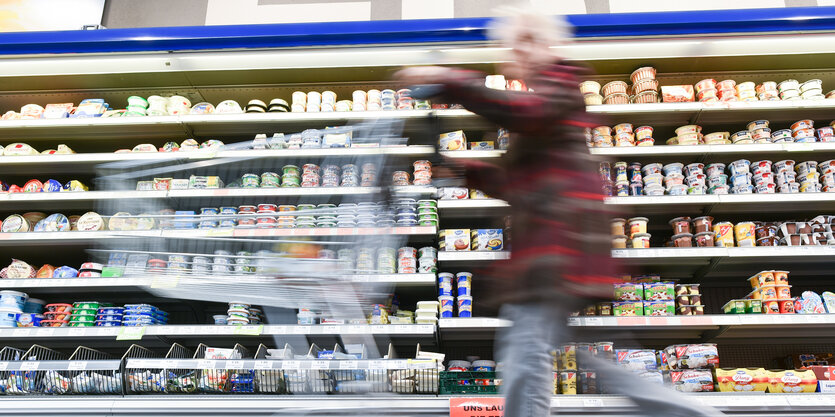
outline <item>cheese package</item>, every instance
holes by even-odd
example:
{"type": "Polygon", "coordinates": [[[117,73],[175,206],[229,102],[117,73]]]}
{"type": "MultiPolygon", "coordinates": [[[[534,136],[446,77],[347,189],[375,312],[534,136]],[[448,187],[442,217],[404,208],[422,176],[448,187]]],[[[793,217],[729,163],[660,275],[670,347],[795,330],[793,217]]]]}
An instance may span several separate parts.
{"type": "Polygon", "coordinates": [[[718,352],[716,344],[705,344],[672,345],[664,349],[671,369],[689,369],[712,368],[718,366],[719,362],[718,352]]]}
{"type": "Polygon", "coordinates": [[[768,370],[768,376],[769,386],[768,393],[806,393],[815,392],[817,387],[817,378],[815,374],[812,370],[768,370]]]}
{"type": "Polygon", "coordinates": [[[6,146],[3,151],[3,155],[8,156],[16,156],[37,155],[39,151],[37,151],[29,145],[24,143],[13,143],[6,146]]]}
{"type": "Polygon", "coordinates": [[[456,150],[466,150],[467,146],[466,137],[463,131],[459,130],[455,131],[446,133],[439,135],[439,149],[443,151],[443,150],[447,150],[451,151],[456,150]]]}
{"type": "Polygon", "coordinates": [[[471,246],[471,238],[470,229],[447,229],[441,231],[441,250],[450,251],[469,251],[471,246]]]}
{"type": "Polygon", "coordinates": [[[472,229],[471,234],[471,250],[476,251],[499,251],[503,250],[503,233],[502,229],[472,229]]]}
{"type": "Polygon", "coordinates": [[[767,371],[762,368],[717,368],[715,371],[718,392],[765,392],[769,385],[769,379],[767,371]]]}
{"type": "Polygon", "coordinates": [[[79,218],[76,224],[76,229],[79,231],[92,231],[105,230],[105,225],[104,221],[100,215],[94,212],[87,212],[79,218]]]}

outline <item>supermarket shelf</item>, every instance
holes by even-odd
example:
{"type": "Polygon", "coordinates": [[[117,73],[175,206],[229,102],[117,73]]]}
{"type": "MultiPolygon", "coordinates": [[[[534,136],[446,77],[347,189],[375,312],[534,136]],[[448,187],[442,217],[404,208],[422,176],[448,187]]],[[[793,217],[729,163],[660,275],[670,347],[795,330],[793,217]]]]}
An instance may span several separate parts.
{"type": "Polygon", "coordinates": [[[776,247],[724,248],[660,248],[638,249],[616,249],[612,251],[613,257],[622,259],[625,264],[645,267],[670,279],[685,279],[698,281],[705,280],[714,280],[725,282],[724,279],[734,277],[747,277],[763,269],[787,269],[797,276],[810,277],[829,277],[829,272],[835,259],[835,246],[804,246],[796,247],[778,246],[776,247]]]}
{"type": "Polygon", "coordinates": [[[0,328],[0,340],[33,340],[98,339],[114,339],[127,332],[140,339],[149,336],[180,338],[221,337],[244,337],[297,335],[318,336],[353,335],[376,335],[396,337],[417,336],[432,337],[435,333],[435,326],[418,324],[404,325],[268,325],[229,326],[219,325],[164,325],[142,326],[141,331],[127,327],[71,327],[49,328],[0,328]]]}
{"type": "MultiPolygon", "coordinates": [[[[572,317],[568,319],[568,325],[577,328],[578,337],[591,338],[602,336],[620,340],[636,340],[649,343],[657,343],[661,341],[692,340],[735,342],[774,338],[797,339],[813,337],[822,342],[835,340],[835,335],[830,335],[826,332],[835,324],[835,314],[812,314],[808,315],[794,314],[718,315],[651,317],[572,317]]],[[[438,324],[443,340],[493,340],[495,332],[499,329],[511,326],[513,322],[495,318],[441,318],[438,324]]]]}
{"type": "Polygon", "coordinates": [[[128,153],[81,153],[65,155],[0,156],[0,167],[9,167],[9,173],[15,174],[48,172],[53,173],[85,173],[94,174],[98,168],[123,169],[145,165],[199,159],[217,158],[242,159],[292,159],[319,160],[326,158],[343,157],[347,158],[365,156],[384,155],[394,157],[422,157],[434,154],[434,147],[423,145],[406,146],[351,148],[257,150],[226,150],[216,151],[204,150],[176,152],[128,153]]]}
{"type": "Polygon", "coordinates": [[[472,218],[494,216],[507,212],[510,206],[507,202],[499,199],[464,199],[462,200],[438,200],[438,206],[439,214],[444,218],[472,218]]]}
{"type": "MultiPolygon", "coordinates": [[[[60,203],[61,209],[95,209],[97,202],[109,202],[131,200],[158,200],[168,198],[196,199],[233,198],[251,199],[271,197],[285,197],[289,198],[311,196],[325,197],[332,196],[371,196],[382,191],[380,187],[317,187],[315,188],[255,188],[251,189],[237,188],[173,190],[165,191],[105,191],[22,193],[0,193],[0,206],[7,209],[50,210],[55,208],[55,203],[60,203]]],[[[402,186],[392,188],[395,194],[402,195],[434,195],[437,191],[435,187],[419,186],[402,186]]]]}
{"type": "MultiPolygon", "coordinates": [[[[240,415],[247,416],[260,416],[281,414],[316,416],[360,413],[371,416],[410,415],[433,416],[450,416],[450,397],[429,395],[333,396],[303,396],[225,395],[137,395],[120,397],[114,396],[54,396],[38,397],[36,402],[31,398],[12,396],[0,397],[3,408],[0,415],[14,415],[123,416],[189,415],[216,416],[240,415]]],[[[829,416],[835,403],[835,394],[698,393],[690,398],[698,404],[707,405],[732,414],[769,416],[786,413],[795,416],[829,416]]],[[[621,396],[607,395],[560,396],[551,399],[551,414],[560,416],[621,415],[635,410],[633,403],[621,396]]]]}
{"type": "MultiPolygon", "coordinates": [[[[667,160],[674,157],[680,157],[695,160],[703,159],[709,156],[714,159],[724,156],[732,160],[738,157],[748,159],[756,157],[766,159],[770,158],[776,160],[802,158],[817,159],[822,154],[829,155],[835,153],[835,143],[792,143],[772,144],[739,144],[717,145],[670,146],[664,145],[641,147],[625,147],[591,148],[591,153],[596,155],[628,158],[654,158],[667,160]]],[[[681,163],[686,159],[680,159],[681,163]]]]}
{"type": "Polygon", "coordinates": [[[665,214],[674,212],[678,215],[697,213],[704,214],[744,213],[759,212],[766,209],[770,212],[817,213],[831,209],[835,203],[835,193],[815,193],[781,194],[744,194],[710,195],[660,196],[646,196],[610,197],[606,199],[606,204],[628,208],[633,208],[637,213],[646,214],[665,214]]]}
{"type": "Polygon", "coordinates": [[[443,262],[444,267],[453,266],[465,266],[483,264],[490,261],[510,259],[510,252],[508,251],[487,252],[463,251],[459,252],[445,251],[438,251],[438,262],[443,262]]]}
{"type": "Polygon", "coordinates": [[[196,239],[227,238],[256,238],[302,236],[309,237],[365,236],[388,235],[426,237],[434,238],[438,230],[433,226],[417,226],[415,227],[369,228],[305,228],[283,229],[177,229],[134,231],[97,231],[85,232],[81,231],[0,233],[0,246],[43,245],[56,245],[63,244],[86,245],[96,242],[136,238],[196,239]]]}
{"type": "MultiPolygon", "coordinates": [[[[121,139],[136,138],[187,138],[193,136],[250,135],[267,132],[292,132],[306,129],[377,120],[404,120],[406,130],[419,129],[421,122],[436,114],[444,128],[464,129],[489,128],[488,123],[467,110],[399,110],[388,111],[301,113],[225,114],[69,119],[9,120],[0,122],[0,140],[24,137],[28,140],[47,139],[68,139],[82,136],[91,139],[103,139],[118,135],[121,139]]],[[[614,122],[629,122],[636,125],[673,126],[696,123],[705,125],[750,120],[765,119],[775,122],[791,122],[804,118],[829,120],[835,105],[835,100],[807,101],[795,101],[720,103],[662,103],[590,106],[586,109],[591,113],[605,115],[614,122]]]]}
{"type": "MultiPolygon", "coordinates": [[[[170,285],[171,281],[162,276],[127,276],[118,278],[60,278],[38,279],[4,279],[0,282],[0,286],[4,289],[33,291],[39,293],[61,293],[93,291],[107,291],[117,287],[121,293],[131,289],[143,289],[158,286],[170,285]]],[[[434,287],[436,283],[436,274],[364,274],[362,275],[350,275],[351,279],[356,282],[391,285],[401,288],[434,287]]]]}

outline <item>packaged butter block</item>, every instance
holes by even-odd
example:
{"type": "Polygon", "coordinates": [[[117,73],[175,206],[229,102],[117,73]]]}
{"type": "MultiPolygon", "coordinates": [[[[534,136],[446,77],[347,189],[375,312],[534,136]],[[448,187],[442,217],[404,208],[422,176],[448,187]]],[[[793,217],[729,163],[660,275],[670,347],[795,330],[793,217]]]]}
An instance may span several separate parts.
{"type": "Polygon", "coordinates": [[[502,229],[472,229],[471,234],[471,250],[476,251],[499,251],[503,250],[503,233],[502,229]]]}
{"type": "Polygon", "coordinates": [[[220,177],[216,176],[190,176],[189,181],[189,188],[194,189],[213,189],[222,188],[224,185],[220,177]]]}
{"type": "Polygon", "coordinates": [[[451,151],[456,150],[466,150],[467,146],[466,137],[462,129],[457,131],[449,132],[439,135],[439,146],[440,150],[447,150],[451,151]]]}
{"type": "Polygon", "coordinates": [[[766,370],[762,368],[717,368],[715,371],[718,392],[765,392],[769,385],[769,378],[766,370]]]}
{"type": "Polygon", "coordinates": [[[768,393],[806,393],[815,392],[817,387],[817,378],[812,370],[768,370],[768,376],[769,386],[768,393]]]}

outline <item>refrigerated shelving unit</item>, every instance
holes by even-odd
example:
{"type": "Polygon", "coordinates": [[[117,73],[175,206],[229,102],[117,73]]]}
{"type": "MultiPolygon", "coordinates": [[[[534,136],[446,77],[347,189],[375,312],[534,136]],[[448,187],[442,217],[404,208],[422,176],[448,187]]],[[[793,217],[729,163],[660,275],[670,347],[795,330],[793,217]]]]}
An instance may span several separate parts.
{"type": "MultiPolygon", "coordinates": [[[[491,72],[502,58],[500,49],[484,41],[485,18],[432,21],[111,30],[63,34],[59,44],[51,33],[0,35],[0,80],[6,86],[0,96],[0,110],[15,109],[26,103],[79,102],[83,98],[100,97],[120,108],[129,95],[180,94],[195,102],[210,101],[288,98],[293,90],[332,90],[345,97],[354,89],[389,87],[391,72],[404,65],[453,64],[491,72]]],[[[587,61],[597,71],[596,81],[627,79],[630,71],[644,64],[657,67],[660,84],[692,83],[704,78],[747,80],[822,79],[825,90],[835,89],[835,7],[753,10],[732,13],[696,12],[572,16],[579,42],[561,49],[566,56],[587,61]]],[[[143,143],[218,138],[228,143],[252,138],[256,133],[289,132],[381,119],[403,120],[405,137],[421,135],[425,120],[434,120],[442,131],[462,129],[475,135],[496,128],[466,110],[163,116],[132,118],[0,121],[0,141],[29,143],[39,150],[65,142],[78,154],[0,158],[0,175],[16,180],[38,176],[94,178],[100,169],[119,170],[154,163],[170,166],[212,161],[226,162],[256,158],[263,164],[280,164],[286,160],[382,155],[409,162],[431,156],[434,148],[419,142],[397,147],[313,150],[188,152],[143,154],[111,152],[143,143]]],[[[150,326],[135,334],[107,328],[0,329],[0,345],[24,347],[37,343],[61,350],[82,344],[116,352],[136,343],[159,349],[173,342],[258,345],[288,335],[330,341],[340,334],[367,334],[404,347],[417,343],[447,353],[447,359],[465,356],[475,343],[488,353],[496,331],[511,324],[492,317],[443,319],[436,325],[331,325],[309,326],[270,324],[237,328],[198,324],[150,326]]],[[[697,103],[592,106],[587,109],[614,124],[622,122],[655,126],[657,147],[591,149],[594,154],[635,162],[727,162],[740,158],[825,160],[835,158],[835,143],[703,146],[662,146],[676,126],[694,123],[721,130],[743,129],[748,120],[767,119],[780,126],[808,117],[823,123],[835,118],[835,100],[713,105],[697,103]]],[[[366,414],[448,415],[449,401],[444,396],[344,397],[165,395],[19,397],[0,395],[0,415],[55,415],[266,415],[282,409],[313,414],[361,410],[366,414]]],[[[714,341],[735,351],[731,361],[742,367],[738,350],[755,342],[758,366],[780,350],[770,345],[800,344],[835,351],[835,315],[710,316],[654,318],[577,317],[569,325],[600,334],[600,340],[635,339],[650,346],[687,341],[714,341]]],[[[832,289],[835,246],[811,247],[615,250],[612,255],[634,266],[671,278],[717,286],[716,305],[746,287],[745,278],[766,267],[788,268],[797,287],[832,289]]],[[[117,201],[167,201],[196,210],[201,204],[334,195],[371,195],[379,190],[359,187],[350,189],[133,191],[129,190],[0,195],[0,212],[88,210],[117,201]]],[[[669,218],[685,215],[712,215],[733,220],[762,215],[807,217],[835,212],[835,197],[828,194],[736,196],[626,197],[606,201],[650,216],[653,230],[661,230],[669,218]]],[[[246,231],[81,232],[0,234],[0,244],[10,257],[42,262],[80,263],[88,247],[135,238],[179,239],[252,237],[246,231]]],[[[25,291],[44,298],[110,297],[116,301],[154,300],[146,290],[171,283],[157,275],[127,278],[40,279],[4,280],[2,288],[25,291]]],[[[739,415],[828,415],[835,406],[835,395],[721,394],[694,395],[694,400],[739,415]]],[[[496,223],[508,210],[502,200],[439,201],[441,228],[496,223]]],[[[629,403],[616,396],[555,396],[552,407],[571,416],[628,413],[629,403]]],[[[433,274],[360,276],[356,279],[395,285],[398,291],[424,299],[434,297],[437,279],[433,274]]],[[[478,268],[511,256],[509,252],[440,252],[439,270],[452,272],[478,268]]],[[[322,230],[258,231],[254,234],[298,236],[378,233],[374,230],[322,230]]],[[[501,156],[499,151],[445,152],[447,157],[487,160],[501,156]]],[[[437,232],[432,227],[398,231],[414,241],[431,242],[437,232]]],[[[431,196],[429,187],[401,191],[431,196]]],[[[182,302],[200,310],[199,302],[182,302]]]]}

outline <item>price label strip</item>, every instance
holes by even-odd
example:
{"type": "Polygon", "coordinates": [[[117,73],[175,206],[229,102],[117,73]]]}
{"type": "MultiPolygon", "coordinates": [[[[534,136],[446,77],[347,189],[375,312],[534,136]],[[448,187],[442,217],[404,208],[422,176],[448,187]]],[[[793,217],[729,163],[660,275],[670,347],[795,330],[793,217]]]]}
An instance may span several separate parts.
{"type": "Polygon", "coordinates": [[[134,327],[122,327],[119,332],[117,336],[116,340],[141,340],[144,335],[146,329],[145,326],[136,326],[134,327]]]}
{"type": "Polygon", "coordinates": [[[234,335],[258,336],[262,334],[264,325],[237,325],[234,331],[234,335]]]}

